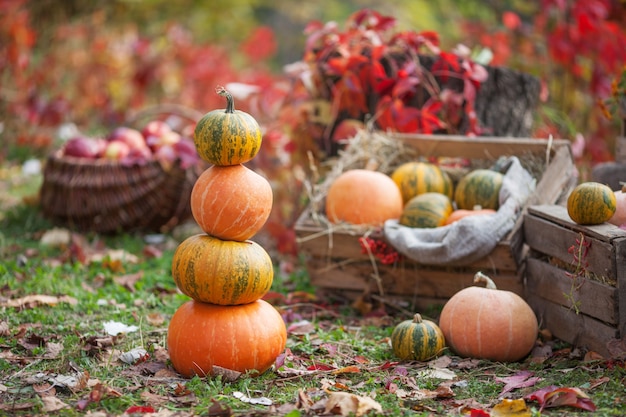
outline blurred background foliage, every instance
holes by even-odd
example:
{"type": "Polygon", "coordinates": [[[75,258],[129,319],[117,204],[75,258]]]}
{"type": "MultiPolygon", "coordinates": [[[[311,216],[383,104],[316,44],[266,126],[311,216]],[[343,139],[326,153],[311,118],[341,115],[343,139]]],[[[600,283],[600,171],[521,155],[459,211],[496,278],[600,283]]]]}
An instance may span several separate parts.
{"type": "Polygon", "coordinates": [[[611,84],[626,65],[626,3],[620,0],[421,0],[329,0],[310,2],[287,0],[62,0],[0,0],[0,139],[0,162],[42,158],[62,143],[61,138],[68,135],[68,124],[92,135],[103,135],[142,109],[162,103],[175,103],[204,112],[224,106],[223,100],[213,92],[216,85],[236,82],[258,88],[236,104],[239,109],[251,112],[267,128],[263,155],[254,161],[277,187],[279,203],[273,224],[280,229],[273,234],[287,233],[301,207],[302,183],[312,145],[304,132],[297,129],[298,107],[293,105],[301,92],[285,74],[285,67],[303,59],[307,26],[311,21],[336,22],[340,26],[355,12],[368,7],[397,20],[396,30],[437,31],[443,50],[450,50],[460,43],[468,46],[476,59],[532,74],[542,81],[542,103],[537,112],[533,137],[553,136],[572,139],[583,177],[587,166],[613,159],[614,140],[620,131],[620,118],[607,119],[598,103],[613,93],[611,84]]]}

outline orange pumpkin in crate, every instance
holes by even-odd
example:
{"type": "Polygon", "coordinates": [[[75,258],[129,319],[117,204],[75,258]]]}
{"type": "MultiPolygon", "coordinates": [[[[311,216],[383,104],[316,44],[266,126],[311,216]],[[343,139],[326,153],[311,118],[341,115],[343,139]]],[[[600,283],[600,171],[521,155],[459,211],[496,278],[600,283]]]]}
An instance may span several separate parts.
{"type": "Polygon", "coordinates": [[[254,376],[262,373],[271,367],[280,353],[284,351],[287,337],[284,321],[276,309],[270,304],[262,300],[238,306],[220,306],[191,300],[180,306],[172,317],[168,327],[167,344],[171,362],[175,370],[187,378],[197,375],[203,377],[213,374],[215,366],[241,372],[249,372],[254,376]]]}
{"type": "Polygon", "coordinates": [[[273,194],[271,186],[265,178],[241,164],[227,166],[213,166],[204,171],[197,180],[192,190],[190,201],[193,217],[204,232],[224,240],[246,241],[253,236],[263,227],[271,212],[273,201],[273,194]]]}
{"type": "Polygon", "coordinates": [[[389,219],[396,219],[400,217],[403,207],[402,195],[393,180],[387,175],[381,172],[365,169],[353,169],[344,172],[334,180],[329,189],[326,198],[326,215],[330,221],[334,223],[345,222],[353,224],[379,226],[389,219]]]}
{"type": "Polygon", "coordinates": [[[466,288],[453,295],[443,307],[439,320],[439,325],[444,335],[446,342],[451,349],[461,356],[495,361],[508,362],[518,361],[530,353],[535,343],[538,333],[538,324],[536,316],[530,306],[518,295],[512,292],[498,289],[490,278],[479,272],[476,276],[474,282],[487,282],[486,288],[475,286],[466,288]]]}

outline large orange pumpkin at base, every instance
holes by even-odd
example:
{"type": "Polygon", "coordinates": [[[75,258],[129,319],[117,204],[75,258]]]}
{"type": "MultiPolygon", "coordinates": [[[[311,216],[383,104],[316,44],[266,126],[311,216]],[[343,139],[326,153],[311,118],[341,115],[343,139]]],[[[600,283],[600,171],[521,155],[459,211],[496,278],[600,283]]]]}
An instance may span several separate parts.
{"type": "Polygon", "coordinates": [[[171,362],[175,370],[185,377],[190,378],[196,375],[202,377],[213,374],[215,366],[253,375],[259,375],[271,367],[280,353],[284,351],[286,344],[286,330],[284,322],[277,310],[270,304],[262,300],[238,306],[220,306],[191,300],[180,306],[172,317],[168,328],[167,345],[171,362]]]}
{"type": "Polygon", "coordinates": [[[439,325],[450,348],[460,356],[504,362],[515,362],[527,356],[534,346],[538,333],[538,324],[536,316],[530,306],[519,296],[513,292],[497,289],[493,281],[479,271],[476,275],[474,282],[487,282],[486,288],[475,286],[466,288],[453,295],[443,307],[439,320],[439,325]]]}
{"type": "Polygon", "coordinates": [[[387,175],[381,172],[364,169],[353,169],[344,172],[335,179],[329,188],[326,198],[326,215],[332,223],[344,222],[361,225],[381,226],[386,220],[399,218],[402,212],[403,206],[402,196],[399,189],[393,180],[387,175]]]}
{"type": "Polygon", "coordinates": [[[266,179],[254,171],[240,164],[228,166],[213,166],[205,170],[197,179],[190,196],[190,203],[193,217],[204,232],[224,240],[246,241],[253,236],[263,227],[271,212],[273,203],[273,194],[271,186],[266,179]]]}

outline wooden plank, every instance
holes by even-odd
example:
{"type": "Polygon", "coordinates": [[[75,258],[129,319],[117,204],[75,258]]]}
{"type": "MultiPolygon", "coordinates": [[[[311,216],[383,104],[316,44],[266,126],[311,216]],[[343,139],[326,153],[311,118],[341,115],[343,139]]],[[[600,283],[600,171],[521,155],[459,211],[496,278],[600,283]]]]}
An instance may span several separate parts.
{"type": "Polygon", "coordinates": [[[567,276],[565,271],[547,263],[537,259],[529,258],[526,265],[526,295],[533,293],[556,304],[560,304],[567,308],[573,309],[573,302],[577,304],[578,310],[582,313],[617,327],[618,319],[617,291],[614,287],[589,279],[582,282],[573,283],[571,278],[567,276]],[[580,288],[573,288],[573,285],[581,284],[580,288]]]}
{"type": "Polygon", "coordinates": [[[550,154],[562,147],[567,148],[571,155],[570,144],[569,140],[554,140],[527,138],[474,137],[451,135],[423,135],[392,133],[387,133],[388,137],[396,139],[417,150],[419,155],[427,157],[440,156],[476,159],[496,159],[501,156],[520,156],[532,154],[541,156],[550,154]]]}
{"type": "Polygon", "coordinates": [[[615,246],[616,260],[616,279],[618,296],[617,294],[619,309],[618,313],[619,319],[619,333],[622,338],[626,338],[626,239],[615,239],[613,242],[615,246]]]}
{"type": "MultiPolygon", "coordinates": [[[[381,233],[362,228],[346,227],[339,226],[335,229],[324,229],[320,226],[316,227],[307,222],[306,213],[302,214],[295,227],[299,252],[316,257],[328,257],[358,260],[369,260],[369,254],[363,253],[358,238],[367,233],[373,238],[384,239],[381,233]]],[[[492,253],[466,266],[487,271],[516,271],[522,256],[515,257],[508,242],[504,241],[498,243],[492,253]]],[[[406,262],[418,265],[418,263],[407,259],[406,262]]],[[[521,228],[519,234],[521,235],[521,228]]]]}
{"type": "Polygon", "coordinates": [[[558,204],[565,200],[571,191],[576,186],[577,177],[573,174],[576,168],[572,157],[570,148],[564,146],[559,148],[543,173],[540,181],[538,182],[535,190],[526,203],[527,207],[533,205],[541,204],[550,205],[558,204]]]}
{"type": "MultiPolygon", "coordinates": [[[[412,297],[448,298],[464,288],[473,285],[473,278],[477,270],[467,269],[450,269],[419,267],[421,266],[401,264],[395,266],[378,264],[376,269],[383,289],[383,294],[406,295],[412,297]]],[[[378,286],[376,278],[376,273],[370,261],[348,261],[337,259],[332,260],[317,258],[310,258],[306,262],[312,284],[318,287],[327,288],[359,290],[368,290],[378,293],[378,286]]],[[[491,275],[498,287],[522,295],[524,290],[520,274],[508,272],[491,275]]]]}
{"type": "MultiPolygon", "coordinates": [[[[570,247],[575,246],[580,238],[581,229],[575,230],[563,227],[553,221],[538,217],[529,210],[529,214],[524,217],[524,234],[527,245],[532,249],[539,252],[559,259],[570,265],[574,260],[573,254],[568,252],[570,247]]],[[[608,280],[615,281],[616,277],[615,262],[615,248],[606,238],[601,240],[587,235],[583,237],[591,244],[584,260],[588,263],[586,269],[608,280]]]]}
{"type": "Polygon", "coordinates": [[[578,232],[582,232],[586,235],[593,237],[597,239],[609,242],[617,238],[626,238],[626,231],[618,227],[608,223],[603,223],[599,225],[595,225],[587,226],[579,225],[572,221],[567,212],[567,208],[563,206],[549,205],[535,205],[528,207],[528,213],[537,217],[545,219],[564,227],[564,228],[578,232]]]}
{"type": "Polygon", "coordinates": [[[607,343],[613,339],[618,338],[619,334],[616,328],[583,314],[576,314],[574,311],[545,299],[535,294],[529,294],[527,301],[536,314],[540,324],[540,327],[549,329],[554,336],[573,345],[586,348],[607,356],[611,355],[607,348],[607,343]]]}

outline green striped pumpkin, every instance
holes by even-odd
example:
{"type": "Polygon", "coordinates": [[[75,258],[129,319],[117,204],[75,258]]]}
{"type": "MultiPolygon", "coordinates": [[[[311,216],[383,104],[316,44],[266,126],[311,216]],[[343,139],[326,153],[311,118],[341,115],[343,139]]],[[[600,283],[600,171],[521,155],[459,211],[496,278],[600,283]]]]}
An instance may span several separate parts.
{"type": "Polygon", "coordinates": [[[503,181],[504,175],[496,171],[485,169],[478,169],[470,172],[463,177],[457,185],[454,196],[454,200],[458,209],[472,210],[479,206],[483,209],[492,209],[497,210],[499,207],[499,196],[503,181]]]}
{"type": "Polygon", "coordinates": [[[442,352],[445,347],[445,339],[442,331],[434,322],[427,320],[423,320],[420,314],[415,314],[412,320],[407,320],[400,323],[394,328],[391,338],[391,344],[394,355],[403,360],[412,360],[425,361],[437,356],[442,352]]]}
{"type": "Polygon", "coordinates": [[[399,188],[405,204],[415,196],[428,192],[437,192],[447,195],[451,200],[453,197],[453,184],[449,175],[438,166],[431,163],[414,161],[405,163],[397,167],[393,172],[391,177],[399,188]]]}
{"type": "Polygon", "coordinates": [[[249,303],[261,298],[268,292],[272,284],[274,271],[272,261],[267,252],[258,244],[249,240],[243,242],[224,240],[205,234],[198,234],[185,239],[177,248],[172,259],[172,274],[177,287],[186,295],[197,301],[220,305],[237,305],[249,303]]]}
{"type": "Polygon", "coordinates": [[[433,228],[443,226],[449,216],[453,211],[453,206],[451,201],[448,196],[440,193],[428,192],[417,196],[413,198],[404,206],[399,222],[402,225],[415,228],[433,228]]]}
{"type": "Polygon", "coordinates": [[[256,120],[250,114],[234,109],[234,100],[231,94],[223,88],[218,88],[217,93],[227,98],[227,109],[212,110],[203,116],[196,125],[194,133],[194,142],[198,155],[204,160],[214,165],[223,166],[242,164],[249,161],[256,156],[260,149],[262,141],[262,135],[260,127],[256,120]]]}
{"type": "Polygon", "coordinates": [[[583,182],[576,186],[569,196],[567,202],[567,207],[568,213],[571,219],[578,224],[585,225],[591,225],[600,224],[610,220],[617,208],[617,202],[615,194],[611,188],[606,185],[596,182],[583,182]]]}

